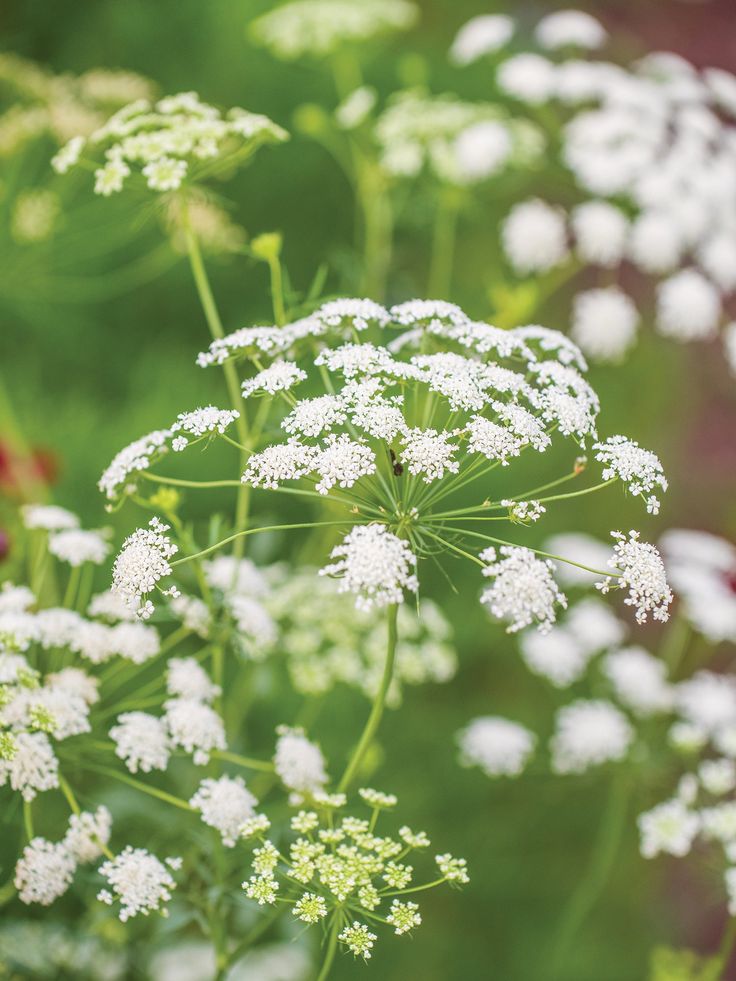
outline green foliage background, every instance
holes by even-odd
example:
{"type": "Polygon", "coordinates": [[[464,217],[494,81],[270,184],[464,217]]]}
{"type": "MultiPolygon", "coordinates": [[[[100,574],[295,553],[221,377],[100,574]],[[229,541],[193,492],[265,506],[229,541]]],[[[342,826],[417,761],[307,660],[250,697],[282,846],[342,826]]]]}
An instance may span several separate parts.
{"type": "MultiPolygon", "coordinates": [[[[542,981],[562,905],[582,873],[596,836],[611,778],[603,771],[581,779],[536,774],[514,782],[488,782],[479,772],[458,768],[453,734],[476,714],[507,714],[543,733],[549,728],[557,696],[524,670],[503,632],[488,621],[477,604],[478,577],[450,563],[455,593],[438,577],[429,587],[451,609],[456,629],[462,670],[451,685],[407,690],[404,707],[386,718],[382,739],[385,755],[377,785],[400,793],[403,818],[470,862],[472,885],[456,895],[440,889],[423,903],[424,925],[414,940],[383,941],[376,949],[369,973],[385,981],[542,981]]],[[[94,202],[86,185],[57,182],[68,203],[63,255],[12,245],[5,233],[0,261],[0,374],[19,429],[29,444],[54,450],[62,467],[53,498],[81,513],[88,528],[109,522],[94,483],[114,452],[142,432],[167,424],[179,411],[221,398],[219,373],[197,370],[193,358],[207,343],[206,329],[184,260],[173,255],[102,300],[117,270],[96,256],[95,242],[117,233],[129,243],[114,253],[116,267],[160,247],[161,233],[154,216],[140,224],[133,201],[94,202]]],[[[26,0],[5,12],[4,46],[63,71],[79,72],[97,66],[130,68],[154,79],[163,93],[195,88],[206,101],[264,112],[289,129],[294,107],[306,100],[335,105],[329,78],[315,66],[279,63],[246,41],[245,23],[270,4],[248,0],[55,0],[26,0]]],[[[623,431],[659,452],[673,484],[661,516],[643,524],[638,506],[605,496],[584,499],[528,537],[573,527],[604,535],[611,527],[610,505],[624,529],[639,523],[650,540],[671,523],[733,534],[736,528],[733,390],[717,351],[660,343],[646,332],[625,370],[603,369],[591,372],[603,403],[602,434],[623,431]]],[[[718,883],[692,881],[665,861],[645,864],[638,855],[633,815],[651,801],[635,790],[630,825],[604,896],[583,926],[565,981],[639,981],[647,976],[651,946],[665,942],[708,949],[719,932],[722,900],[718,883]]],[[[233,203],[233,217],[253,235],[278,228],[285,236],[284,258],[294,289],[307,290],[321,263],[328,263],[327,292],[350,288],[353,209],[349,187],[322,148],[296,135],[288,146],[262,152],[223,192],[233,203]]],[[[388,43],[368,63],[367,76],[385,94],[413,75],[425,73],[434,92],[451,90],[482,99],[483,69],[458,74],[447,64],[446,49],[459,24],[488,6],[472,0],[423,2],[423,19],[412,36],[388,43]]],[[[270,319],[266,269],[240,257],[212,263],[211,274],[228,329],[270,319]]],[[[488,316],[482,288],[494,259],[490,234],[501,213],[480,209],[461,233],[453,299],[478,316],[488,316]]],[[[423,294],[427,253],[416,247],[426,233],[432,200],[418,205],[415,232],[399,239],[389,301],[423,294]]],[[[365,706],[357,696],[333,692],[313,733],[338,758],[365,706]]],[[[26,187],[47,179],[45,154],[38,150],[16,177],[26,187]]],[[[495,6],[532,22],[550,4],[510,3],[495,6]]],[[[365,976],[363,967],[341,957],[334,976],[339,981],[365,976]]],[[[546,311],[548,326],[565,327],[562,307],[546,311]]],[[[680,3],[642,3],[676,16],[680,3]]],[[[639,3],[590,7],[602,16],[639,3]]],[[[131,513],[114,518],[118,535],[129,528],[131,513]]],[[[208,454],[199,467],[215,473],[219,458],[208,454]]],[[[630,30],[622,42],[628,53],[641,43],[630,30]]],[[[271,554],[283,554],[284,542],[272,542],[271,554]]],[[[645,639],[656,646],[660,634],[654,628],[645,639]]]]}

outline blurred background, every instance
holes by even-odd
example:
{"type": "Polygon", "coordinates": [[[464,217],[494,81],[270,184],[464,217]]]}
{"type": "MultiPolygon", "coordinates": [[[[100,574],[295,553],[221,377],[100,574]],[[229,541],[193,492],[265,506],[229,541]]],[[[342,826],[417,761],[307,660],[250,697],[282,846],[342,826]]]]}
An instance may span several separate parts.
{"type": "MultiPolygon", "coordinates": [[[[0,196],[0,429],[0,581],[13,569],[11,505],[31,487],[81,514],[86,527],[115,524],[117,539],[135,516],[106,516],[95,482],[115,452],[142,433],[169,423],[179,411],[222,399],[220,374],[196,369],[193,358],[209,341],[185,261],[162,234],[160,216],[139,210],[126,194],[117,201],[94,201],[88,182],[53,178],[47,163],[56,146],[37,139],[3,174],[0,196]],[[61,211],[53,235],[41,243],[19,236],[10,208],[19,193],[40,184],[60,195],[61,211]]],[[[440,891],[423,904],[425,926],[414,940],[381,943],[370,966],[372,976],[387,981],[541,981],[561,904],[581,874],[595,839],[609,779],[605,771],[566,779],[539,772],[515,782],[490,782],[478,771],[458,768],[453,734],[473,716],[498,712],[544,732],[556,708],[555,695],[527,673],[501,629],[490,624],[477,603],[478,579],[461,567],[449,569],[458,593],[450,594],[440,578],[429,587],[454,614],[461,670],[450,685],[408,689],[402,710],[386,718],[379,786],[400,792],[404,819],[470,862],[472,884],[458,895],[440,891]]],[[[56,73],[79,74],[99,66],[132,70],[151,79],[162,94],[195,88],[205,101],[263,112],[290,130],[295,107],[306,101],[335,105],[330,79],[315,65],[279,62],[247,41],[246,23],[272,5],[251,0],[93,0],[11,0],[0,13],[2,49],[32,59],[56,73]]],[[[659,453],[672,484],[661,514],[644,525],[634,503],[621,504],[621,528],[639,523],[650,541],[671,524],[736,536],[736,398],[719,350],[660,343],[646,329],[625,370],[597,367],[590,375],[604,406],[602,435],[623,431],[659,453]]],[[[565,981],[637,981],[650,977],[650,950],[659,943],[710,950],[720,934],[724,906],[718,883],[692,879],[672,862],[644,863],[639,856],[633,816],[654,801],[643,796],[631,803],[631,821],[609,884],[580,932],[565,981]]],[[[321,266],[326,266],[326,293],[352,291],[353,204],[345,178],[324,149],[296,133],[288,146],[263,152],[222,191],[231,203],[230,216],[252,236],[277,229],[284,234],[284,260],[294,291],[306,292],[321,266]]],[[[611,29],[622,57],[654,49],[677,51],[697,64],[736,69],[736,11],[733,0],[621,0],[581,4],[611,29]]],[[[385,95],[419,72],[433,92],[452,91],[479,99],[479,75],[463,75],[449,65],[446,51],[459,26],[476,13],[505,12],[530,25],[558,3],[421,0],[421,22],[412,33],[381,44],[364,63],[367,80],[385,95]]],[[[227,330],[269,320],[267,268],[239,255],[211,260],[211,275],[227,330]]],[[[494,256],[483,232],[500,217],[489,211],[464,228],[452,300],[480,317],[480,289],[494,256]]],[[[392,303],[423,293],[425,270],[410,235],[398,240],[388,299],[392,303]]],[[[334,692],[314,732],[329,755],[364,706],[357,695],[334,692]]],[[[606,499],[596,495],[547,521],[544,533],[576,527],[603,536],[612,527],[606,499]]],[[[334,973],[337,980],[363,976],[364,968],[343,958],[334,973]]],[[[286,554],[276,540],[267,558],[286,554]]],[[[415,232],[421,238],[423,214],[418,210],[415,232]]],[[[550,310],[547,325],[564,327],[550,310]]],[[[657,627],[644,640],[657,646],[657,627]]],[[[655,981],[681,981],[663,972],[655,981]]]]}

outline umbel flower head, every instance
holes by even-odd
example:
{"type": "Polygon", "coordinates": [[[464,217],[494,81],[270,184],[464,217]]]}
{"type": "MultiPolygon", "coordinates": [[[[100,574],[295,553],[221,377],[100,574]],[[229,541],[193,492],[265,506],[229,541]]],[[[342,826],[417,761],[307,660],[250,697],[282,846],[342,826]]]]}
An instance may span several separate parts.
{"type": "Polygon", "coordinates": [[[365,42],[379,36],[410,28],[417,19],[418,8],[408,0],[362,0],[358,3],[348,0],[292,0],[261,16],[251,24],[250,33],[254,40],[266,47],[277,57],[286,60],[294,60],[304,56],[325,57],[344,45],[365,42]]]}
{"type": "MultiPolygon", "coordinates": [[[[584,377],[585,359],[566,336],[534,324],[505,331],[472,319],[451,303],[415,300],[387,309],[367,299],[339,299],[323,304],[314,314],[282,327],[246,327],[215,341],[197,360],[202,367],[236,358],[244,362],[248,376],[242,386],[246,415],[252,400],[270,399],[271,431],[281,429],[282,438],[261,443],[250,453],[241,481],[254,488],[324,499],[345,506],[348,529],[321,574],[339,577],[339,590],[354,593],[358,608],[393,605],[419,587],[419,561],[442,553],[475,561],[493,581],[483,597],[493,614],[517,630],[534,622],[547,629],[564,599],[553,578],[554,565],[537,557],[534,550],[486,533],[489,521],[525,525],[542,518],[556,497],[539,497],[528,490],[493,497],[493,471],[508,466],[519,456],[546,452],[553,442],[569,438],[580,448],[597,438],[598,397],[584,377]],[[452,509],[452,493],[476,483],[477,505],[452,509]],[[499,559],[487,547],[500,546],[499,559]]],[[[651,490],[667,486],[657,457],[621,436],[596,444],[605,482],[623,481],[634,494],[647,495],[650,511],[656,506],[651,490]]],[[[585,469],[575,465],[562,480],[573,479],[585,469]]],[[[615,570],[622,582],[634,583],[622,568],[615,570]]],[[[666,609],[666,592],[657,608],[666,609]]]]}
{"type": "Polygon", "coordinates": [[[434,857],[435,870],[428,882],[417,886],[414,862],[427,864],[421,853],[428,850],[431,842],[425,833],[402,825],[395,836],[377,835],[376,830],[384,811],[391,811],[398,805],[396,796],[368,788],[362,788],[357,802],[364,814],[345,814],[346,795],[314,792],[309,809],[300,809],[291,819],[292,840],[280,849],[267,837],[268,821],[263,818],[246,824],[241,831],[244,838],[255,843],[251,864],[252,874],[242,885],[248,898],[261,906],[290,901],[292,916],[308,926],[319,924],[335,930],[338,942],[355,956],[368,960],[379,935],[374,931],[389,925],[397,936],[405,935],[423,923],[418,902],[414,902],[412,893],[445,883],[456,887],[470,882],[465,861],[445,853],[434,857]]]}
{"type": "Polygon", "coordinates": [[[95,193],[105,196],[120,192],[126,184],[138,184],[158,192],[176,191],[184,182],[197,182],[243,161],[261,145],[286,140],[287,133],[266,117],[238,108],[231,109],[224,115],[216,108],[201,101],[195,92],[185,92],[163,98],[152,105],[147,99],[139,99],[116,112],[107,122],[88,137],[75,136],[53,157],[52,164],[57,173],[65,173],[81,161],[103,162],[95,171],[95,193]]]}

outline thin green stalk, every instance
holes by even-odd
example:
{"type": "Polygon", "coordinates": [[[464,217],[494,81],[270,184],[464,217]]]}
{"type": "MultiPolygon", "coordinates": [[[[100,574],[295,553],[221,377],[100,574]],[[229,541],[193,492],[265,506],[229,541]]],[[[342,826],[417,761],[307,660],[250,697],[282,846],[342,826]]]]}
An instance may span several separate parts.
{"type": "Polygon", "coordinates": [[[244,756],[228,751],[213,750],[210,754],[212,758],[234,763],[244,768],[266,772],[273,772],[274,768],[273,763],[244,756]]]}
{"type": "Polygon", "coordinates": [[[383,674],[379,688],[374,700],[370,714],[360,739],[355,749],[338,786],[338,792],[345,792],[352,782],[377,731],[384,711],[386,697],[392,679],[397,643],[398,604],[391,604],[387,610],[387,625],[388,631],[386,656],[383,674]]]}
{"type": "Polygon", "coordinates": [[[74,602],[77,595],[81,574],[81,566],[74,566],[71,570],[68,580],[62,606],[71,610],[74,606],[74,602]]]}
{"type": "Polygon", "coordinates": [[[32,809],[30,801],[24,800],[23,803],[23,813],[24,827],[27,839],[30,841],[34,838],[34,827],[33,822],[32,809]]]}
{"type": "MultiPolygon", "coordinates": [[[[186,199],[182,198],[182,213],[190,265],[195,285],[208,326],[214,340],[224,337],[224,330],[207,275],[198,241],[190,220],[186,199]]],[[[232,361],[226,360],[223,365],[223,370],[232,408],[238,412],[236,426],[240,442],[245,446],[249,443],[249,437],[239,379],[235,366],[232,361]]],[[[239,529],[243,528],[247,519],[248,493],[246,486],[239,484],[236,502],[235,527],[239,529]]],[[[235,556],[241,558],[244,548],[244,540],[236,538],[233,549],[235,556]]],[[[240,464],[241,472],[245,470],[247,462],[245,451],[240,451],[240,464]]]]}
{"type": "Polygon", "coordinates": [[[240,480],[222,480],[200,481],[169,477],[164,477],[143,471],[142,476],[147,480],[162,484],[192,488],[205,488],[238,487],[242,484],[240,480]]]}
{"type": "MultiPolygon", "coordinates": [[[[256,533],[309,528],[325,526],[345,525],[345,520],[338,521],[308,522],[252,528],[236,533],[192,555],[180,558],[171,563],[172,567],[196,560],[214,552],[233,541],[241,537],[245,537],[256,533]]],[[[358,524],[365,522],[352,522],[358,524]]]]}
{"type": "Polygon", "coordinates": [[[459,207],[458,195],[453,188],[440,195],[435,215],[427,294],[430,298],[445,299],[449,296],[453,269],[459,207]]]}
{"type": "Polygon", "coordinates": [[[131,787],[179,808],[191,812],[195,810],[192,806],[182,799],[157,788],[148,785],[140,781],[107,767],[93,765],[85,762],[84,768],[127,784],[131,787]]]}
{"type": "Polygon", "coordinates": [[[719,949],[705,973],[703,977],[703,981],[722,981],[725,977],[725,972],[729,965],[736,940],[736,917],[730,917],[727,923],[723,933],[719,949]]]}
{"type": "Polygon", "coordinates": [[[277,326],[284,326],[287,321],[284,299],[283,278],[281,263],[278,255],[272,255],[268,260],[270,278],[272,302],[275,321],[277,326]]]}
{"type": "Polygon", "coordinates": [[[582,925],[599,898],[606,885],[611,870],[615,862],[626,821],[632,784],[622,767],[613,782],[589,863],[582,877],[578,882],[563,912],[551,958],[552,978],[563,978],[567,955],[582,925]]]}
{"type": "Polygon", "coordinates": [[[324,981],[328,977],[333,964],[336,953],[338,941],[338,937],[341,921],[337,914],[333,914],[333,923],[330,931],[326,953],[322,966],[316,978],[316,981],[324,981]]]}
{"type": "Polygon", "coordinates": [[[422,528],[423,533],[428,535],[435,540],[447,548],[483,567],[485,566],[485,563],[478,557],[462,549],[426,528],[422,528]]]}

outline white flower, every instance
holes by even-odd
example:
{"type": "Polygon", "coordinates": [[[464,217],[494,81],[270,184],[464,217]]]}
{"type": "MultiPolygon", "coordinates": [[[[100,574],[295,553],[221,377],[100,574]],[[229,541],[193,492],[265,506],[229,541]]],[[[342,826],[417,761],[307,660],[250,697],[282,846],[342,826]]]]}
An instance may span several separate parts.
{"type": "Polygon", "coordinates": [[[387,530],[383,525],[372,524],[360,526],[355,526],[331,552],[331,557],[338,560],[320,570],[320,574],[340,577],[339,591],[355,593],[357,609],[369,610],[374,606],[380,607],[402,603],[404,590],[417,592],[416,558],[406,542],[387,530]]]}
{"type": "Polygon", "coordinates": [[[194,657],[187,658],[172,658],[168,661],[166,676],[166,686],[168,694],[180,698],[203,702],[210,702],[222,691],[218,686],[214,685],[208,675],[194,657]]]}
{"type": "Polygon", "coordinates": [[[462,66],[472,63],[484,55],[498,51],[510,40],[514,32],[514,22],[509,16],[499,15],[480,15],[469,20],[459,30],[452,44],[450,51],[450,57],[458,65],[462,66]]]}
{"type": "Polygon", "coordinates": [[[374,450],[343,433],[339,435],[330,434],[325,441],[323,448],[317,451],[314,466],[321,479],[314,487],[321,494],[327,494],[332,487],[336,485],[342,488],[350,488],[362,477],[374,473],[376,468],[374,450]]]}
{"type": "Polygon", "coordinates": [[[497,82],[501,89],[518,100],[533,105],[539,105],[548,101],[555,93],[556,73],[556,66],[547,59],[537,54],[524,52],[509,58],[500,65],[497,71],[497,82]]]}
{"type": "Polygon", "coordinates": [[[42,529],[48,531],[59,531],[78,528],[80,519],[70,511],[55,505],[27,505],[22,508],[23,523],[27,529],[42,529]]]}
{"type": "Polygon", "coordinates": [[[552,574],[555,568],[552,562],[538,559],[530,549],[513,546],[501,546],[499,558],[494,548],[487,548],[479,557],[487,563],[482,573],[493,580],[493,584],[482,593],[481,600],[495,617],[508,623],[507,632],[515,632],[536,622],[542,631],[549,629],[556,619],[555,605],[567,606],[566,598],[559,590],[552,574]]]}
{"type": "Polygon", "coordinates": [[[205,602],[198,597],[183,594],[170,599],[169,607],[174,615],[181,620],[183,626],[205,640],[209,637],[211,625],[211,616],[209,608],[205,602]]]}
{"type": "Polygon", "coordinates": [[[127,621],[131,622],[135,620],[135,611],[131,610],[119,594],[110,589],[93,596],[87,609],[87,615],[113,621],[127,621]]]}
{"type": "Polygon", "coordinates": [[[142,172],[150,188],[159,191],[170,191],[179,188],[187,172],[188,166],[186,161],[163,156],[149,162],[143,167],[142,172]]]}
{"type": "Polygon", "coordinates": [[[112,818],[108,809],[104,805],[98,807],[94,813],[86,811],[70,816],[68,829],[63,841],[65,847],[78,863],[83,864],[89,863],[97,859],[102,854],[110,839],[112,824],[112,818]]]}
{"type": "Polygon", "coordinates": [[[65,173],[78,162],[85,143],[84,137],[76,136],[70,139],[55,155],[51,160],[51,164],[56,173],[61,174],[65,173]]]}
{"type": "Polygon", "coordinates": [[[76,861],[63,843],[52,843],[40,837],[35,837],[26,846],[15,870],[14,883],[21,901],[26,904],[38,903],[43,906],[48,906],[67,891],[72,881],[76,868],[76,861]]]}
{"type": "Polygon", "coordinates": [[[110,737],[116,745],[116,755],[125,762],[130,772],[135,773],[139,770],[146,773],[152,770],[165,770],[168,764],[171,750],[168,733],[163,722],[154,716],[140,711],[122,713],[117,719],[117,724],[109,732],[110,737]]]}
{"type": "Polygon", "coordinates": [[[281,425],[287,433],[310,437],[317,437],[339,425],[345,422],[347,416],[345,403],[340,397],[331,395],[323,395],[317,397],[300,401],[283,421],[281,425]]]}
{"type": "Polygon", "coordinates": [[[652,858],[661,852],[680,857],[687,855],[700,828],[700,820],[697,814],[692,812],[679,798],[665,802],[638,816],[637,822],[641,838],[640,850],[644,858],[652,858]]]}
{"type": "Polygon", "coordinates": [[[391,908],[387,917],[387,922],[394,926],[396,935],[401,935],[408,932],[416,926],[421,925],[422,919],[418,911],[419,908],[417,904],[412,902],[403,902],[397,899],[393,899],[391,904],[391,908]]]}
{"type": "Polygon", "coordinates": [[[555,732],[550,744],[553,770],[558,773],[581,773],[593,766],[622,759],[626,754],[633,738],[633,731],[625,716],[609,702],[598,700],[589,701],[579,700],[563,708],[557,713],[555,732]]]}
{"type": "Polygon", "coordinates": [[[246,654],[255,659],[261,659],[276,643],[278,636],[277,625],[263,604],[249,596],[235,594],[227,598],[227,606],[237,627],[238,640],[246,654]]]}
{"type": "Polygon", "coordinates": [[[733,117],[736,118],[736,76],[732,73],[720,68],[704,68],[703,73],[703,78],[718,104],[733,117]]]}
{"type": "Polygon", "coordinates": [[[367,926],[354,921],[351,926],[346,926],[338,936],[338,940],[347,946],[350,951],[356,956],[360,956],[365,960],[370,959],[373,946],[377,936],[370,931],[367,926]]]}
{"type": "Polygon", "coordinates": [[[421,475],[426,484],[444,477],[445,473],[458,473],[459,463],[453,459],[458,447],[449,442],[449,435],[433,429],[412,428],[406,431],[402,438],[403,451],[401,455],[401,461],[415,477],[421,475]]]}
{"type": "Polygon", "coordinates": [[[152,518],[147,529],[138,529],[124,541],[122,549],[115,561],[113,569],[113,589],[121,595],[132,608],[137,608],[138,616],[145,618],[153,612],[151,603],[141,605],[146,597],[161,579],[171,574],[171,567],[168,560],[179,550],[165,534],[169,527],[156,518],[152,518]]]}
{"type": "Polygon", "coordinates": [[[669,272],[676,268],[680,261],[685,247],[683,236],[674,218],[666,213],[658,211],[645,211],[632,222],[627,252],[630,259],[637,267],[647,273],[660,274],[669,272]]]}
{"type": "Polygon", "coordinates": [[[531,199],[514,206],[503,223],[502,230],[502,241],[504,250],[511,264],[517,273],[522,274],[545,272],[564,262],[568,254],[564,216],[559,210],[539,199],[531,199]]]}
{"type": "Polygon", "coordinates": [[[681,604],[684,615],[696,630],[714,644],[724,641],[736,641],[736,591],[733,586],[736,581],[736,547],[724,539],[706,532],[682,529],[670,529],[662,536],[660,543],[668,575],[681,604]]]}
{"type": "Polygon", "coordinates": [[[721,300],[717,289],[704,276],[692,269],[685,269],[666,280],[658,287],[656,328],[662,335],[683,341],[707,339],[715,334],[721,314],[721,300]]]}
{"type": "Polygon", "coordinates": [[[249,818],[253,816],[257,800],[246,788],[242,778],[224,776],[217,779],[206,779],[201,782],[197,791],[188,803],[201,812],[203,822],[219,831],[226,847],[234,847],[238,838],[241,825],[249,818]]]}
{"type": "Polygon", "coordinates": [[[603,662],[603,671],[612,683],[617,698],[628,708],[640,715],[647,715],[670,710],[673,700],[673,691],[666,679],[667,671],[665,663],[652,655],[641,647],[628,647],[607,654],[603,662]]]}
{"type": "Polygon", "coordinates": [[[233,593],[257,597],[263,597],[268,591],[268,585],[262,572],[249,559],[237,559],[236,557],[220,555],[204,565],[205,577],[209,586],[226,595],[233,593]]]}
{"type": "Polygon", "coordinates": [[[656,515],[659,510],[659,501],[652,493],[657,487],[666,492],[668,486],[661,463],[655,454],[640,447],[638,443],[623,436],[618,435],[608,438],[605,442],[594,444],[593,448],[596,452],[596,459],[604,464],[602,475],[604,480],[620,479],[627,485],[629,492],[636,496],[646,495],[647,511],[656,515]]]}
{"type": "Polygon", "coordinates": [[[165,705],[166,712],[165,719],[172,743],[192,754],[195,765],[207,765],[211,752],[215,750],[225,750],[227,746],[223,721],[217,713],[208,705],[188,698],[170,699],[165,705]]]}
{"type": "Polygon", "coordinates": [[[296,439],[290,439],[289,442],[270,445],[263,450],[250,456],[246,469],[242,476],[242,481],[256,487],[276,489],[284,480],[295,480],[307,474],[313,469],[317,451],[313,447],[302,444],[296,439]]]}
{"type": "Polygon", "coordinates": [[[130,167],[120,157],[112,157],[105,162],[104,166],[94,171],[95,180],[94,193],[107,197],[122,190],[125,178],[131,174],[130,167]]]}
{"type": "Polygon", "coordinates": [[[639,318],[636,306],[628,296],[616,287],[589,290],[578,294],[573,299],[572,336],[587,356],[596,361],[613,362],[621,361],[635,341],[639,318]]]}
{"type": "Polygon", "coordinates": [[[84,702],[89,706],[99,701],[99,680],[93,677],[80,668],[69,667],[56,672],[46,675],[45,681],[46,687],[52,690],[59,690],[84,702]]]}
{"type": "Polygon", "coordinates": [[[534,629],[525,630],[520,637],[520,651],[523,659],[531,671],[546,678],[556,687],[566,687],[582,676],[593,652],[585,649],[570,630],[563,626],[554,626],[546,634],[534,629]]]}
{"type": "Polygon", "coordinates": [[[279,728],[274,763],[276,773],[287,788],[300,794],[310,794],[323,788],[328,781],[324,758],[318,746],[307,739],[302,730],[284,726],[279,728]]]}
{"type": "Polygon", "coordinates": [[[32,591],[26,586],[17,586],[7,580],[0,588],[0,615],[7,612],[16,613],[23,613],[36,603],[36,598],[32,591]]]}
{"type": "Polygon", "coordinates": [[[270,395],[274,395],[281,391],[288,391],[299,382],[308,378],[305,372],[296,366],[293,362],[277,360],[273,364],[259,372],[254,376],[242,383],[241,390],[243,398],[247,398],[257,392],[264,392],[270,395]]]}
{"type": "MultiPolygon", "coordinates": [[[[611,533],[616,542],[614,546],[614,555],[607,564],[618,573],[617,587],[628,589],[628,595],[623,603],[637,608],[635,616],[638,623],[645,623],[650,613],[655,620],[665,622],[669,617],[668,609],[673,600],[673,596],[667,581],[665,569],[658,551],[653,545],[639,541],[639,533],[631,530],[628,538],[620,532],[611,533]]],[[[609,578],[595,585],[605,594],[612,588],[613,579],[609,578]]]]}
{"type": "Polygon", "coordinates": [[[476,123],[462,130],[456,139],[453,147],[458,177],[464,183],[471,183],[486,179],[499,170],[508,159],[513,149],[513,141],[508,128],[500,122],[489,120],[476,123]]]}
{"type": "Polygon", "coordinates": [[[710,279],[723,291],[729,293],[736,289],[736,240],[733,233],[718,232],[706,240],[699,249],[697,255],[699,264],[710,279]]]}
{"type": "Polygon", "coordinates": [[[49,537],[48,546],[49,552],[58,558],[74,567],[80,566],[87,562],[100,565],[111,551],[105,533],[96,531],[85,531],[78,529],[69,529],[52,533],[49,537]]]}
{"type": "Polygon", "coordinates": [[[736,801],[731,800],[709,808],[705,808],[700,811],[702,833],[705,838],[717,840],[725,844],[733,844],[736,840],[736,801]]]}
{"type": "MultiPolygon", "coordinates": [[[[217,433],[221,434],[239,417],[240,413],[236,411],[219,409],[214,406],[210,405],[192,411],[179,414],[176,421],[171,427],[171,433],[187,433],[197,439],[209,434],[217,433]]],[[[183,446],[187,445],[187,439],[181,436],[177,439],[183,439],[183,446]]],[[[183,448],[172,444],[173,449],[183,448]]]]}
{"type": "Polygon", "coordinates": [[[616,616],[608,605],[594,596],[590,596],[577,602],[570,610],[564,621],[565,627],[586,652],[591,655],[603,650],[622,644],[626,634],[626,627],[616,616]]]}
{"type": "Polygon", "coordinates": [[[59,687],[43,687],[24,689],[0,712],[0,718],[5,724],[17,727],[32,728],[34,714],[41,713],[49,720],[48,729],[55,739],[61,740],[90,731],[89,717],[89,706],[83,699],[59,687]]]}
{"type": "Polygon", "coordinates": [[[167,442],[171,435],[170,430],[155,430],[130,444],[117,454],[102,475],[98,483],[99,489],[104,492],[108,499],[115,499],[119,493],[126,490],[130,486],[128,482],[131,475],[149,468],[152,462],[162,453],[167,452],[167,442]]]}
{"type": "Polygon", "coordinates": [[[553,50],[570,46],[586,49],[595,49],[601,47],[607,39],[607,33],[598,20],[586,12],[572,9],[556,11],[545,16],[538,22],[535,33],[536,38],[542,47],[553,50]]]}
{"type": "Polygon", "coordinates": [[[340,128],[346,130],[352,130],[364,123],[376,105],[378,96],[375,89],[368,86],[359,86],[346,97],[335,110],[335,119],[340,128]]]}
{"type": "Polygon", "coordinates": [[[24,800],[30,802],[36,797],[37,793],[57,788],[59,784],[58,775],[58,762],[46,734],[42,732],[20,732],[14,735],[15,752],[11,760],[0,757],[0,787],[9,783],[12,790],[20,792],[24,800]]]}
{"type": "Polygon", "coordinates": [[[101,890],[97,898],[108,905],[112,905],[116,901],[120,903],[119,919],[123,922],[139,914],[146,916],[155,910],[166,914],[166,906],[176,885],[166,866],[156,857],[144,849],[127,846],[123,852],[101,865],[99,872],[108,883],[109,889],[101,890]]]}
{"type": "Polygon", "coordinates": [[[575,240],[575,250],[580,259],[588,263],[608,268],[616,267],[623,257],[628,230],[628,221],[625,215],[616,207],[604,201],[591,200],[577,206],[571,212],[571,222],[575,240]]]}
{"type": "Polygon", "coordinates": [[[503,718],[488,716],[475,719],[457,735],[461,753],[461,762],[467,766],[479,766],[487,776],[492,777],[503,775],[516,776],[522,772],[532,753],[536,742],[535,735],[522,726],[503,718]]]}
{"type": "Polygon", "coordinates": [[[710,794],[720,796],[727,794],[736,787],[736,764],[733,760],[725,758],[716,760],[706,760],[701,763],[698,769],[698,777],[703,788],[710,794]]]}
{"type": "Polygon", "coordinates": [[[675,691],[676,705],[683,717],[689,722],[698,727],[707,734],[714,734],[719,730],[736,724],[736,679],[730,676],[716,674],[709,671],[699,671],[690,679],[677,685],[675,691]]]}

